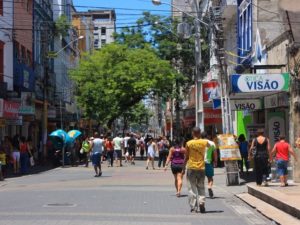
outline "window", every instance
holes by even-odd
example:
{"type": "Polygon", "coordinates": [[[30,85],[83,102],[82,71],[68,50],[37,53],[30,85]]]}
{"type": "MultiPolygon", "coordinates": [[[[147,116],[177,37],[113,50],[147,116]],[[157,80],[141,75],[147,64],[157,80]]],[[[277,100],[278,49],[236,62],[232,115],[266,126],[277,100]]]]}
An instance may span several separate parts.
{"type": "Polygon", "coordinates": [[[238,56],[242,56],[238,59],[240,64],[244,58],[241,57],[249,56],[251,57],[249,53],[251,52],[252,48],[252,0],[245,0],[243,1],[239,1],[238,12],[238,56]]]}
{"type": "Polygon", "coordinates": [[[98,27],[94,27],[94,29],[95,31],[99,29],[98,27]]]}
{"type": "Polygon", "coordinates": [[[4,74],[4,42],[0,41],[0,81],[3,82],[4,74]]]}
{"type": "Polygon", "coordinates": [[[101,39],[101,45],[105,45],[106,43],[106,39],[101,39]]]}
{"type": "Polygon", "coordinates": [[[101,35],[106,35],[106,27],[101,27],[101,35]]]}

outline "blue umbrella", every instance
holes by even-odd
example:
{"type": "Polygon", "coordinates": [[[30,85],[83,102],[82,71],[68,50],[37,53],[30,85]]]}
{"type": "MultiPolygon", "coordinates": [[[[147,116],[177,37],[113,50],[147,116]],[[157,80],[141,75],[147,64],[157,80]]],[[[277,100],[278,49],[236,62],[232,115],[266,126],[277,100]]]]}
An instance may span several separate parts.
{"type": "Polygon", "coordinates": [[[49,136],[52,137],[57,137],[61,139],[65,144],[68,136],[68,135],[64,130],[58,129],[60,130],[56,130],[52,132],[49,136]]]}
{"type": "Polygon", "coordinates": [[[72,139],[74,140],[79,137],[82,133],[78,130],[72,130],[68,132],[68,136],[72,139]]]}

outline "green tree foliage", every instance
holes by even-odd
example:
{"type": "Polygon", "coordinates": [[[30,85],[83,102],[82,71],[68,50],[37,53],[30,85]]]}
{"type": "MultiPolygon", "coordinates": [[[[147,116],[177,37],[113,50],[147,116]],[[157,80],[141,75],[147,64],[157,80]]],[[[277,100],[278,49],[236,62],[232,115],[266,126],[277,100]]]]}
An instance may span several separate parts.
{"type": "Polygon", "coordinates": [[[76,69],[71,71],[70,75],[77,85],[78,89],[77,98],[78,102],[88,117],[97,119],[103,122],[107,122],[108,126],[117,118],[141,101],[146,96],[171,92],[175,75],[173,70],[168,61],[160,59],[150,47],[146,45],[142,48],[129,48],[124,44],[109,44],[99,51],[95,51],[94,54],[85,56],[76,69]]]}
{"type": "Polygon", "coordinates": [[[69,30],[71,26],[67,19],[66,15],[62,15],[55,21],[54,28],[54,34],[57,35],[61,35],[63,37],[67,36],[68,32],[68,30],[69,30]]]}

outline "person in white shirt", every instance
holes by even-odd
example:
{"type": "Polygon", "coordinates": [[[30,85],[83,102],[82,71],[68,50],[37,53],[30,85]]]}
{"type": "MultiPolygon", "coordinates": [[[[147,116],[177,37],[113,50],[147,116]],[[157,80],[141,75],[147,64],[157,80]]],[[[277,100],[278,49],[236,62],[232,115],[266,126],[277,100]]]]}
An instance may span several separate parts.
{"type": "Polygon", "coordinates": [[[123,140],[122,135],[121,133],[117,133],[119,134],[113,139],[114,149],[116,153],[116,159],[117,165],[122,166],[122,151],[124,144],[124,138],[123,140]],[[119,165],[118,163],[119,161],[119,165]]]}

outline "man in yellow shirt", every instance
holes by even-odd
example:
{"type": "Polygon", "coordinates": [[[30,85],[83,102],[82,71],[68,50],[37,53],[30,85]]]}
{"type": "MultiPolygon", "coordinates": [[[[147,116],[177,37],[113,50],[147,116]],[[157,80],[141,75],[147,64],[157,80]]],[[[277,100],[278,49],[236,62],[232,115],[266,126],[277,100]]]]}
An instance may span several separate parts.
{"type": "MultiPolygon", "coordinates": [[[[200,128],[196,127],[192,131],[193,139],[187,142],[186,147],[187,152],[186,153],[185,164],[187,168],[187,182],[189,194],[189,203],[191,208],[191,212],[198,212],[205,213],[205,189],[204,185],[205,177],[205,152],[207,147],[211,147],[208,141],[204,139],[200,139],[201,135],[200,128]]],[[[185,168],[182,173],[185,173],[185,168]]]]}

